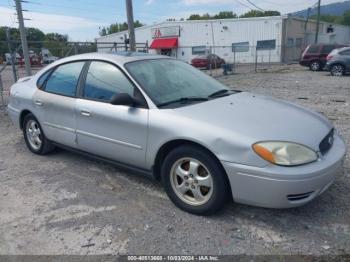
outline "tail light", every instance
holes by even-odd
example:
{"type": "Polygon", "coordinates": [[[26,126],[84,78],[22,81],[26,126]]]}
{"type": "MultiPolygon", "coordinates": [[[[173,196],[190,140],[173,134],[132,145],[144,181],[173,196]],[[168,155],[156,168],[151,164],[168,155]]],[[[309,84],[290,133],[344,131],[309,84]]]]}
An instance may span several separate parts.
{"type": "Polygon", "coordinates": [[[334,57],[330,55],[328,55],[326,59],[328,61],[332,59],[334,57]]]}

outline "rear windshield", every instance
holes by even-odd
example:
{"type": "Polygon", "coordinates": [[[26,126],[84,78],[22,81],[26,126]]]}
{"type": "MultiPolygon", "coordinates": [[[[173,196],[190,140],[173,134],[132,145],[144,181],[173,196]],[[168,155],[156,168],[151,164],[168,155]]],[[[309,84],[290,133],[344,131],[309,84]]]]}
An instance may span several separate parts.
{"type": "Polygon", "coordinates": [[[308,49],[307,48],[307,53],[318,53],[319,51],[319,46],[317,45],[310,45],[308,49]]]}
{"type": "Polygon", "coordinates": [[[322,49],[322,53],[329,53],[337,47],[334,45],[324,45],[322,49]]]}
{"type": "Polygon", "coordinates": [[[331,51],[330,55],[334,55],[338,53],[339,51],[339,49],[335,49],[331,51]]]}

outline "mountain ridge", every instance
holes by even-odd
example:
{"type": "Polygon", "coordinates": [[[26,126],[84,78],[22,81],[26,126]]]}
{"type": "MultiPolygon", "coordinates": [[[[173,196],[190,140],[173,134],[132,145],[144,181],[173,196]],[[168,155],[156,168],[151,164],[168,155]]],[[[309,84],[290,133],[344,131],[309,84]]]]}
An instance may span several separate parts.
{"type": "MultiPolygon", "coordinates": [[[[350,10],[350,0],[346,0],[348,1],[339,2],[325,5],[321,6],[321,14],[326,14],[330,15],[341,16],[343,15],[345,11],[350,10]]],[[[293,16],[304,17],[304,19],[307,15],[307,9],[303,10],[292,13],[293,16]]],[[[318,14],[317,13],[317,7],[313,7],[310,12],[310,16],[318,14]]]]}

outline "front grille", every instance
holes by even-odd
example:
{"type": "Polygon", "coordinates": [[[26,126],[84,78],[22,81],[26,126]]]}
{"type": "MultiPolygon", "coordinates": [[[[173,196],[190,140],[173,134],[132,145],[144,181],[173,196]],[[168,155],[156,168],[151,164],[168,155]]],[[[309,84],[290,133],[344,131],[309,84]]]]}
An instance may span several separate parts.
{"type": "Polygon", "coordinates": [[[333,128],[321,142],[319,145],[319,149],[322,155],[326,154],[329,151],[333,144],[334,138],[334,130],[333,128]]]}
{"type": "Polygon", "coordinates": [[[310,191],[312,192],[309,192],[301,194],[295,194],[287,195],[287,199],[290,201],[297,201],[305,199],[309,197],[314,191],[310,191]]]}

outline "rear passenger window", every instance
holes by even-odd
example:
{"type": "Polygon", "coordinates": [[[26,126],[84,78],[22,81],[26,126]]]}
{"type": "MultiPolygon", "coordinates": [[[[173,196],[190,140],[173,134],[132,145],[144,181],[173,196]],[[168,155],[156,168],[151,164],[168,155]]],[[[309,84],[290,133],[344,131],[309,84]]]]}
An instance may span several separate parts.
{"type": "Polygon", "coordinates": [[[43,74],[39,79],[37,82],[37,87],[41,89],[44,87],[45,82],[47,78],[50,74],[52,70],[49,70],[43,74]]]}
{"type": "Polygon", "coordinates": [[[319,51],[319,46],[315,45],[312,45],[308,48],[307,53],[318,53],[319,51]]]}
{"type": "Polygon", "coordinates": [[[322,52],[323,53],[328,53],[326,54],[330,53],[334,48],[335,50],[335,46],[333,45],[325,45],[324,47],[323,45],[322,52]]]}
{"type": "Polygon", "coordinates": [[[344,51],[339,54],[343,55],[350,56],[350,50],[346,50],[348,51],[344,51]]]}
{"type": "Polygon", "coordinates": [[[61,95],[74,97],[76,93],[76,90],[80,74],[85,62],[74,62],[72,63],[65,64],[56,68],[56,70],[54,71],[46,82],[45,91],[61,95]]]}
{"type": "Polygon", "coordinates": [[[118,93],[127,93],[133,96],[134,94],[134,87],[123,73],[115,66],[111,64],[105,62],[93,61],[90,65],[87,75],[83,95],[85,98],[97,100],[107,101],[109,102],[111,100],[112,96],[118,93]]]}

